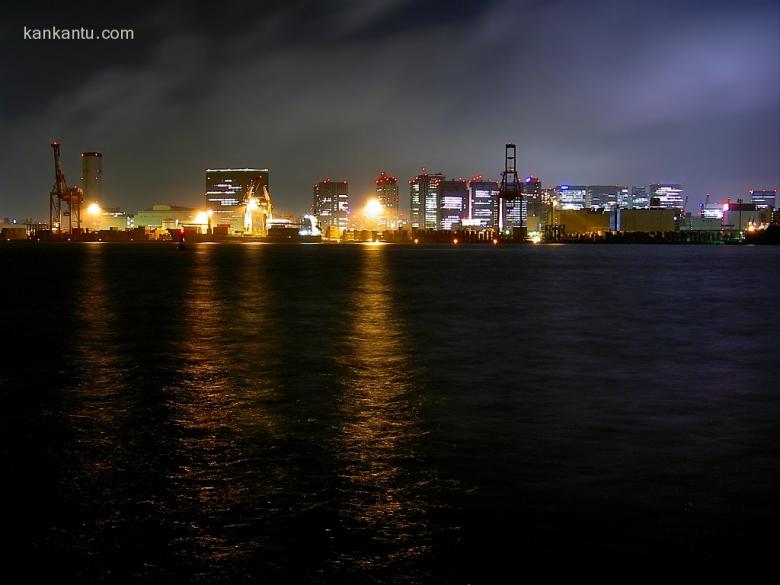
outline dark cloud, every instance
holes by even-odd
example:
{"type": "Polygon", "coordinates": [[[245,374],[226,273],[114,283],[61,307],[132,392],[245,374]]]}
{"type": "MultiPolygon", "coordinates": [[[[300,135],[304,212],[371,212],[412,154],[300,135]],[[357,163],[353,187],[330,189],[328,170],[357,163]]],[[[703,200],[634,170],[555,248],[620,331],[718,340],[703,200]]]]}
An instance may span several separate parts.
{"type": "MultiPolygon", "coordinates": [[[[100,50],[75,43],[20,41],[22,24],[51,25],[44,12],[21,9],[3,27],[3,79],[15,79],[1,91],[0,130],[8,146],[0,160],[0,214],[45,216],[52,171],[48,144],[54,135],[62,141],[67,175],[75,181],[80,150],[102,150],[108,203],[132,210],[154,202],[199,203],[206,166],[259,165],[271,167],[272,194],[278,206],[300,212],[309,204],[311,183],[324,176],[349,178],[355,199],[367,194],[380,167],[406,179],[424,165],[452,176],[499,173],[505,140],[518,142],[521,171],[540,175],[545,183],[572,182],[645,184],[660,179],[688,184],[694,202],[710,191],[717,197],[741,193],[748,185],[780,183],[778,48],[778,11],[776,3],[664,2],[497,2],[423,3],[389,0],[374,3],[342,0],[337,2],[226,3],[218,8],[189,7],[170,2],[142,8],[115,7],[66,17],[74,25],[134,27],[136,41],[99,44],[100,50]]],[[[51,19],[65,13],[53,7],[51,19]]]]}

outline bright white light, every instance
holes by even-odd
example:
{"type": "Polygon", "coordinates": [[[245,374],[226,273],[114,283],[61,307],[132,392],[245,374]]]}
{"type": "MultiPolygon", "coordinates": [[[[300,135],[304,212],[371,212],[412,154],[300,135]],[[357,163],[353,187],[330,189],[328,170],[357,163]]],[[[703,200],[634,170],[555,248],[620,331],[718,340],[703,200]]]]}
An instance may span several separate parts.
{"type": "Polygon", "coordinates": [[[208,222],[208,213],[204,211],[201,211],[196,214],[194,219],[194,223],[199,224],[207,224],[208,222]]]}
{"type": "Polygon", "coordinates": [[[101,209],[98,203],[90,203],[87,209],[87,213],[91,215],[98,215],[101,213],[101,209]]]}
{"type": "Polygon", "coordinates": [[[364,209],[364,213],[365,217],[370,218],[376,218],[380,216],[383,211],[383,207],[381,203],[376,199],[370,199],[366,204],[364,209]]]}

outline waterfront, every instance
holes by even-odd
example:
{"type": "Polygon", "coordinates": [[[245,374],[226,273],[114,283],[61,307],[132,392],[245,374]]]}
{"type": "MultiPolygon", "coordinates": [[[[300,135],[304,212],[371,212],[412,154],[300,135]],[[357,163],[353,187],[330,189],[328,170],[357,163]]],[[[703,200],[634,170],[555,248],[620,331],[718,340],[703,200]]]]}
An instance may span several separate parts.
{"type": "Polygon", "coordinates": [[[582,555],[701,557],[761,550],[778,518],[778,425],[777,292],[780,288],[777,247],[591,246],[442,247],[195,244],[182,254],[173,245],[43,244],[0,248],[5,340],[0,366],[6,526],[14,538],[7,561],[35,559],[30,569],[85,581],[118,580],[227,582],[481,582],[490,571],[582,555]]]}

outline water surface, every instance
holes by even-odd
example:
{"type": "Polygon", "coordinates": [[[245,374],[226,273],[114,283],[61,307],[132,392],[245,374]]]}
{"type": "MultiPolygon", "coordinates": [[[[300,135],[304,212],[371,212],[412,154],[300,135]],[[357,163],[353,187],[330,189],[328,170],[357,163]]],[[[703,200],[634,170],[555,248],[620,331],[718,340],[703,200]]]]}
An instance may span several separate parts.
{"type": "Polygon", "coordinates": [[[83,581],[302,582],[488,582],[489,574],[586,555],[693,559],[769,549],[777,522],[778,448],[778,248],[654,246],[437,247],[199,244],[180,254],[173,246],[102,244],[44,245],[11,244],[0,247],[4,341],[0,367],[0,424],[8,566],[23,564],[29,572],[83,581]]]}

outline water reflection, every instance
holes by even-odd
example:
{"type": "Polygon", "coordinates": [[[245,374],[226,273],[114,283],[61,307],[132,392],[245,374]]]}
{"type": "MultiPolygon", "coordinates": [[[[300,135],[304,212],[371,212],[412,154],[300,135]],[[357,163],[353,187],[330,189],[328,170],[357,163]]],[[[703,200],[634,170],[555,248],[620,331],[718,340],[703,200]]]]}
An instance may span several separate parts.
{"type": "Polygon", "coordinates": [[[249,561],[252,551],[263,544],[262,535],[255,539],[241,537],[256,521],[269,494],[269,482],[284,483],[284,479],[259,469],[254,458],[274,428],[273,418],[263,404],[274,394],[266,376],[261,347],[266,318],[260,298],[263,289],[258,266],[262,249],[249,247],[239,258],[221,257],[218,246],[196,246],[186,302],[186,313],[182,326],[179,353],[181,358],[180,379],[175,390],[175,421],[180,430],[178,453],[183,461],[171,478],[176,487],[180,513],[188,519],[189,525],[175,545],[188,562],[200,566],[205,574],[218,574],[227,563],[236,572],[249,561]]]}
{"type": "Polygon", "coordinates": [[[87,478],[95,484],[100,482],[99,472],[111,468],[110,453],[118,448],[117,427],[123,416],[124,408],[118,400],[117,389],[125,372],[118,353],[115,336],[116,324],[109,304],[106,277],[105,246],[84,246],[79,292],[70,317],[73,331],[72,363],[77,372],[76,378],[79,384],[66,390],[66,399],[69,404],[69,425],[74,435],[73,456],[80,464],[72,470],[77,476],[87,478]]]}
{"type": "Polygon", "coordinates": [[[361,256],[361,268],[351,303],[354,308],[353,327],[348,338],[349,351],[343,358],[348,371],[340,407],[343,421],[338,449],[343,460],[344,499],[343,520],[347,529],[355,533],[359,553],[344,555],[363,570],[409,561],[428,552],[426,512],[428,507],[422,495],[426,479],[421,472],[415,472],[415,444],[421,434],[418,424],[418,400],[412,384],[414,373],[406,347],[404,329],[394,306],[394,291],[388,264],[388,253],[384,247],[364,247],[361,256]]]}
{"type": "Polygon", "coordinates": [[[108,271],[110,263],[105,246],[83,246],[79,265],[78,294],[74,299],[70,313],[62,317],[69,320],[68,328],[72,334],[68,360],[75,373],[76,384],[63,388],[63,411],[71,436],[64,445],[60,462],[64,501],[61,505],[59,528],[78,536],[70,541],[69,559],[77,573],[84,578],[108,565],[113,565],[117,571],[136,561],[116,561],[114,549],[117,539],[121,540],[141,505],[135,503],[146,501],[146,487],[142,474],[137,473],[137,446],[143,444],[133,423],[135,413],[133,397],[122,391],[127,381],[127,360],[123,358],[117,335],[118,325],[111,299],[108,271]],[[97,543],[103,543],[105,553],[87,562],[97,543]],[[137,500],[130,500],[124,496],[127,491],[135,491],[137,500]]]}

